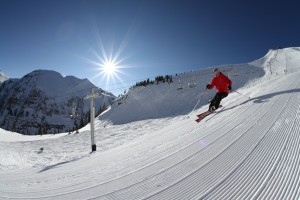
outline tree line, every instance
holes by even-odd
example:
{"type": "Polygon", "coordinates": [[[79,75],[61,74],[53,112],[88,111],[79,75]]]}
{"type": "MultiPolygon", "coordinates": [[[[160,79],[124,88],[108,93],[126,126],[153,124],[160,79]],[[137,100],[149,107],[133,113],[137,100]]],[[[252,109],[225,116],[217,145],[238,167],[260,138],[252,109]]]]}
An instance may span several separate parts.
{"type": "Polygon", "coordinates": [[[166,75],[164,76],[156,76],[154,80],[150,80],[149,77],[147,80],[141,81],[136,83],[134,87],[139,87],[143,86],[146,87],[148,85],[158,84],[157,85],[160,83],[173,83],[173,77],[170,75],[166,75]]]}

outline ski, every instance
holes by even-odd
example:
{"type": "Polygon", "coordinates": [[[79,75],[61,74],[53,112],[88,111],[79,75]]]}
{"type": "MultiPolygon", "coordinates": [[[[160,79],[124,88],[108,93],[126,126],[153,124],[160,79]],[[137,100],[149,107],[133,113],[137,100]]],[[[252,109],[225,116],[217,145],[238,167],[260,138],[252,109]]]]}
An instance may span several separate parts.
{"type": "Polygon", "coordinates": [[[196,116],[199,117],[194,121],[199,122],[203,119],[214,112],[211,111],[206,111],[196,116]]]}
{"type": "Polygon", "coordinates": [[[213,113],[216,113],[216,110],[220,109],[219,108],[223,109],[224,108],[221,104],[218,109],[217,109],[213,111],[206,111],[197,115],[197,119],[195,121],[199,123],[199,122],[209,115],[213,113]]]}

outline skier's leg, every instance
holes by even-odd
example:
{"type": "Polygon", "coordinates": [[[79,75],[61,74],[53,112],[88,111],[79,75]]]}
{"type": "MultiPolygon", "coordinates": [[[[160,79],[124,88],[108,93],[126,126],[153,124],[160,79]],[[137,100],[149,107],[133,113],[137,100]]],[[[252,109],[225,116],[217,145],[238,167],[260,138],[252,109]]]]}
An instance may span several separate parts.
{"type": "Polygon", "coordinates": [[[222,99],[228,96],[228,94],[224,92],[220,93],[217,93],[216,95],[216,99],[214,105],[216,109],[219,108],[220,103],[222,99]]]}
{"type": "Polygon", "coordinates": [[[209,108],[210,111],[211,109],[211,107],[216,105],[215,104],[217,98],[218,92],[213,98],[210,103],[209,108]]]}

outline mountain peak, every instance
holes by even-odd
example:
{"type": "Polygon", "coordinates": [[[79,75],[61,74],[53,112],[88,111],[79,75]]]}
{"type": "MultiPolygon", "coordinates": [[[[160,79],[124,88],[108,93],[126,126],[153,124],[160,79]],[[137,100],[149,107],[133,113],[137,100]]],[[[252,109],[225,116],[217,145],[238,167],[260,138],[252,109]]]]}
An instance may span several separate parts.
{"type": "Polygon", "coordinates": [[[63,76],[58,72],[53,70],[49,70],[37,69],[39,70],[35,70],[25,75],[24,77],[41,76],[46,76],[59,77],[63,78],[63,76]]]}
{"type": "Polygon", "coordinates": [[[292,47],[288,48],[280,48],[270,49],[265,56],[259,59],[249,63],[249,64],[260,67],[264,68],[267,74],[274,75],[283,75],[288,73],[292,73],[299,70],[299,69],[296,64],[300,62],[300,48],[298,47],[292,47]]]}
{"type": "Polygon", "coordinates": [[[63,93],[68,92],[72,92],[76,93],[79,87],[82,88],[90,88],[97,87],[91,83],[88,79],[80,79],[76,77],[72,76],[64,76],[58,72],[51,70],[43,70],[39,69],[41,70],[36,70],[30,73],[29,73],[22,78],[21,78],[25,83],[26,84],[30,84],[34,86],[36,88],[45,91],[48,95],[53,96],[61,96],[63,93]]]}
{"type": "Polygon", "coordinates": [[[0,83],[2,83],[10,78],[0,70],[0,83]]]}

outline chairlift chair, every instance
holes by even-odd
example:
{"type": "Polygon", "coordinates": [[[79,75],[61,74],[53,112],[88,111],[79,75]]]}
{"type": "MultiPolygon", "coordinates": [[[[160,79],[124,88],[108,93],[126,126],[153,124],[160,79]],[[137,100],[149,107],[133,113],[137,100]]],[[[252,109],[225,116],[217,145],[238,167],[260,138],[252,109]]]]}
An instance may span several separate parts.
{"type": "Polygon", "coordinates": [[[191,82],[188,83],[188,87],[191,88],[193,88],[197,86],[197,84],[194,77],[193,77],[191,82]]]}
{"type": "Polygon", "coordinates": [[[196,82],[190,82],[192,83],[188,83],[189,88],[193,88],[197,86],[196,82]]]}
{"type": "Polygon", "coordinates": [[[183,82],[182,84],[179,79],[179,82],[179,83],[177,87],[177,90],[181,90],[185,88],[184,87],[183,82]]]}

